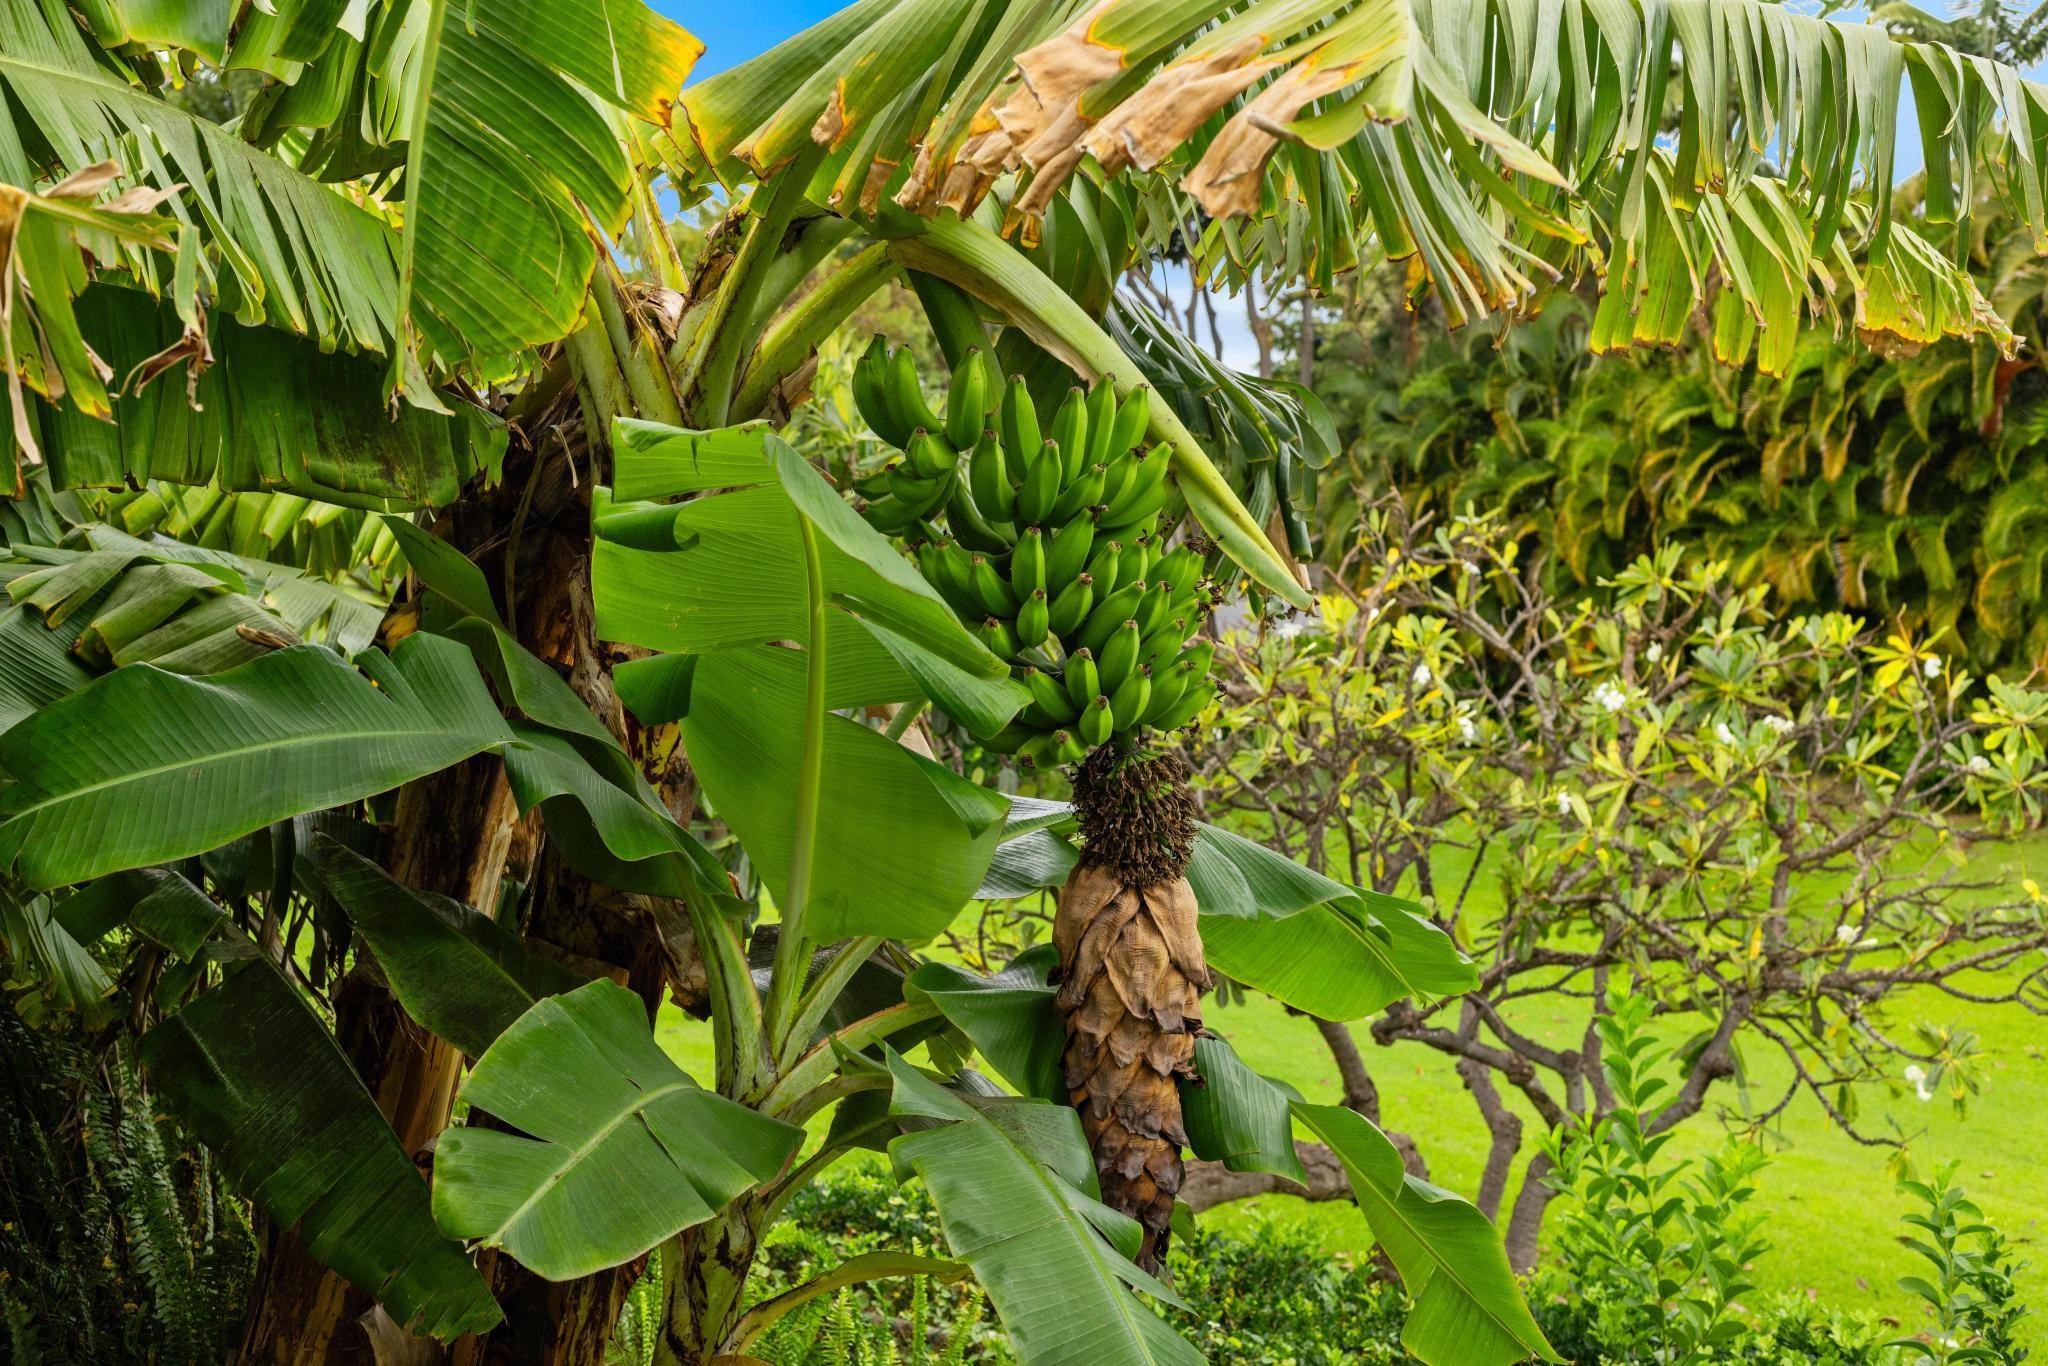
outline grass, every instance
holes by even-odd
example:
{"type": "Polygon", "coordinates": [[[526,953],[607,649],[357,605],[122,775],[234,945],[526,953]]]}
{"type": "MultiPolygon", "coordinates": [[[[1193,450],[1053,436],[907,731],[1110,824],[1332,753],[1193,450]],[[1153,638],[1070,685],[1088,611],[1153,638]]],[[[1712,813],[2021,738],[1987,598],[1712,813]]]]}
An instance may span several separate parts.
{"type": "MultiPolygon", "coordinates": [[[[1974,1029],[1980,1040],[1976,1069],[1984,1087],[1961,1118],[1943,1096],[1924,1104],[1907,1088],[1864,1088],[1859,1118],[1865,1131],[1905,1137],[1904,1160],[1923,1173],[1946,1161],[1960,1162],[1957,1179],[2033,1265],[2019,1279],[2027,1303],[2048,1306],[2048,1250],[2040,1246],[2048,1213],[2048,1163],[2041,1162],[2043,1117],[2048,1117],[2048,1055],[2038,1017],[2014,1007],[1978,1006],[1919,989],[1895,998],[1888,1008],[1890,1025],[1903,1034],[1917,1021],[1974,1029]]],[[[1898,1242],[1910,1199],[1895,1188],[1894,1149],[1861,1146],[1833,1125],[1810,1096],[1802,1095],[1772,1125],[1765,1140],[1772,1157],[1755,1200],[1774,1248],[1753,1268],[1761,1291],[1807,1295],[1825,1304],[1881,1316],[1911,1334],[1926,1323],[1920,1302],[1896,1287],[1897,1278],[1923,1268],[1898,1242]]],[[[1378,1047],[1363,1023],[1353,1028],[1380,1092],[1385,1125],[1414,1135],[1437,1183],[1469,1196],[1476,1189],[1486,1154],[1486,1132],[1448,1057],[1417,1043],[1378,1047]]],[[[1249,1066],[1295,1086],[1311,1100],[1335,1102],[1342,1092],[1335,1067],[1312,1023],[1262,996],[1212,1009],[1207,1024],[1230,1041],[1249,1066]]],[[[1373,1241],[1360,1213],[1348,1203],[1312,1204],[1289,1196],[1269,1196],[1220,1208],[1203,1217],[1226,1230],[1241,1230],[1266,1220],[1309,1224],[1334,1256],[1363,1256],[1373,1241]]],[[[1699,1155],[1717,1148],[1744,1106],[1741,1089],[1724,1082],[1671,1145],[1677,1155],[1699,1155]]],[[[667,1007],[657,1029],[663,1044],[693,1076],[709,1077],[712,1061],[709,1029],[667,1007]]],[[[1515,1025],[1548,1042],[1575,1041],[1585,1028],[1583,1005],[1537,1001],[1508,1012],[1515,1025]]],[[[1744,1057],[1754,1095],[1775,1099],[1791,1075],[1785,1059],[1752,1042],[1744,1057]]],[[[1999,873],[2017,883],[2025,861],[2037,867],[2048,850],[2046,843],[1985,851],[1974,858],[1973,874],[1999,873]]],[[[1525,1146],[1509,1191],[1510,1203],[1537,1129],[1533,1113],[1503,1086],[1525,1120],[1525,1146]]],[[[2037,1357],[2048,1357],[2048,1318],[2034,1317],[2027,1340],[2037,1357]]],[[[1692,1032],[1697,1022],[1665,1021],[1674,1039],[1692,1032]]]]}

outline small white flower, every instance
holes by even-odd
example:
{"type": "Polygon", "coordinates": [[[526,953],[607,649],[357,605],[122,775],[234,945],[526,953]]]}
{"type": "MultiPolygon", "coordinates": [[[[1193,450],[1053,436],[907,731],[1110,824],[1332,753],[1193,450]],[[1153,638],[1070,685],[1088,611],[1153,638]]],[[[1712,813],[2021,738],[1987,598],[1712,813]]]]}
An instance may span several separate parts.
{"type": "Polygon", "coordinates": [[[1724,745],[1735,745],[1735,736],[1725,721],[1715,723],[1714,733],[1717,740],[1724,745]]]}
{"type": "Polygon", "coordinates": [[[1942,661],[1938,656],[1930,655],[1924,657],[1921,661],[1921,670],[1924,676],[1931,679],[1939,676],[1942,671],[1942,661]]]}
{"type": "Polygon", "coordinates": [[[1597,687],[1592,695],[1592,700],[1610,713],[1620,712],[1627,704],[1627,694],[1611,680],[1605,680],[1597,687]]]}
{"type": "Polygon", "coordinates": [[[1907,1064],[1903,1073],[1905,1080],[1914,1087],[1917,1098],[1923,1102],[1932,1101],[1933,1095],[1927,1084],[1927,1073],[1919,1064],[1907,1064]]]}
{"type": "Polygon", "coordinates": [[[1461,572],[1465,574],[1474,574],[1480,572],[1480,567],[1476,562],[1461,559],[1457,563],[1461,572]]]}
{"type": "Polygon", "coordinates": [[[1477,732],[1476,725],[1470,716],[1460,715],[1457,722],[1461,737],[1465,743],[1471,743],[1476,740],[1477,732]]]}
{"type": "Polygon", "coordinates": [[[1764,717],[1764,724],[1777,734],[1782,736],[1790,733],[1795,727],[1795,723],[1789,718],[1773,714],[1764,717]]]}
{"type": "Polygon", "coordinates": [[[1644,653],[1644,657],[1647,662],[1654,664],[1660,661],[1663,656],[1663,647],[1661,643],[1654,641],[1649,644],[1644,653]]]}
{"type": "Polygon", "coordinates": [[[1308,628],[1307,620],[1299,617],[1291,617],[1275,624],[1271,629],[1271,634],[1278,639],[1291,639],[1304,633],[1308,628]]]}
{"type": "Polygon", "coordinates": [[[1992,765],[1986,755],[1976,754],[1970,757],[1967,764],[1968,771],[1973,774],[1981,775],[1991,772],[1992,765]]]}
{"type": "Polygon", "coordinates": [[[1835,933],[1836,940],[1840,944],[1846,945],[1854,943],[1859,935],[1855,926],[1845,924],[1838,927],[1835,933]]]}
{"type": "Polygon", "coordinates": [[[1569,816],[1572,812],[1572,803],[1569,793],[1561,791],[1556,794],[1558,811],[1560,815],[1569,816]]]}
{"type": "Polygon", "coordinates": [[[1430,669],[1426,663],[1417,663],[1412,675],[1412,682],[1417,688],[1429,686],[1433,676],[1430,669]]]}

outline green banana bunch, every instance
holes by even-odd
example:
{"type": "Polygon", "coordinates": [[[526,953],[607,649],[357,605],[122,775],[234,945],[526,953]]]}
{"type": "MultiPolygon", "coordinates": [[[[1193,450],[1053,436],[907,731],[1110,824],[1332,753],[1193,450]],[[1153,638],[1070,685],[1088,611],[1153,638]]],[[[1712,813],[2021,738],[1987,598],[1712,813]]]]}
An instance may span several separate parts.
{"type": "Polygon", "coordinates": [[[1011,724],[981,747],[1038,767],[1077,762],[1089,749],[1144,728],[1178,729],[1198,715],[1214,691],[1207,679],[1212,647],[1192,639],[1219,595],[1194,549],[1163,544],[1158,518],[1171,493],[1168,447],[1142,445],[1150,424],[1149,394],[1141,387],[1119,402],[1110,384],[1071,388],[1044,424],[1021,377],[1002,383],[987,352],[969,350],[950,375],[943,416],[930,410],[908,347],[891,352],[878,337],[855,367],[854,398],[867,425],[905,456],[855,483],[861,513],[878,530],[905,539],[925,577],[987,648],[1012,662],[1032,699],[1011,724]]]}

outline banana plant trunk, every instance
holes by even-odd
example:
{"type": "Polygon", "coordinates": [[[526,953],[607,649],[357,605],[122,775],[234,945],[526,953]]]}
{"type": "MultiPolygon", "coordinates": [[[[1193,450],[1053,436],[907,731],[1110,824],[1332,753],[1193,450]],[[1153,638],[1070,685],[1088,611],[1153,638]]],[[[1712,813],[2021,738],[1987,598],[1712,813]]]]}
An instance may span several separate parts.
{"type": "Polygon", "coordinates": [[[759,1197],[746,1197],[734,1203],[707,1222],[687,1231],[676,1244],[677,1262],[668,1280],[667,1312],[655,1359],[657,1366],[704,1366],[733,1356],[733,1338],[745,1306],[745,1290],[767,1216],[759,1197]]]}
{"type": "Polygon", "coordinates": [[[1201,1027],[1201,995],[1211,984],[1197,923],[1197,903],[1185,874],[1193,848],[1195,807],[1181,757],[1126,749],[1113,742],[1095,750],[1077,772],[1074,795],[1084,842],[1081,858],[1061,892],[1053,927],[1059,957],[1057,1003],[1065,1022],[1064,1079],[1093,1153],[1105,1203],[1142,1225],[1139,1266],[1156,1274],[1164,1269],[1173,1207],[1183,1181],[1185,1134],[1177,1084],[1194,1076],[1194,1044],[1201,1027]]]}

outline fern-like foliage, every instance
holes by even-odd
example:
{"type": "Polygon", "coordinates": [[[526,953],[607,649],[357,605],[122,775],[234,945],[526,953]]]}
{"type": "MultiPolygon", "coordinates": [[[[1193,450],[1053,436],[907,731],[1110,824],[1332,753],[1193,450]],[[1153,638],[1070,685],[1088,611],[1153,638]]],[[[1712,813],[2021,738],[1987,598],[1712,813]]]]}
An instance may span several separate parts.
{"type": "Polygon", "coordinates": [[[0,1360],[22,1363],[120,1362],[209,1363],[228,1359],[236,1340],[258,1249],[245,1209],[217,1182],[207,1154],[158,1113],[126,1041],[101,1050],[76,1032],[30,1027],[9,1004],[0,1004],[0,1184],[0,1360]]]}

